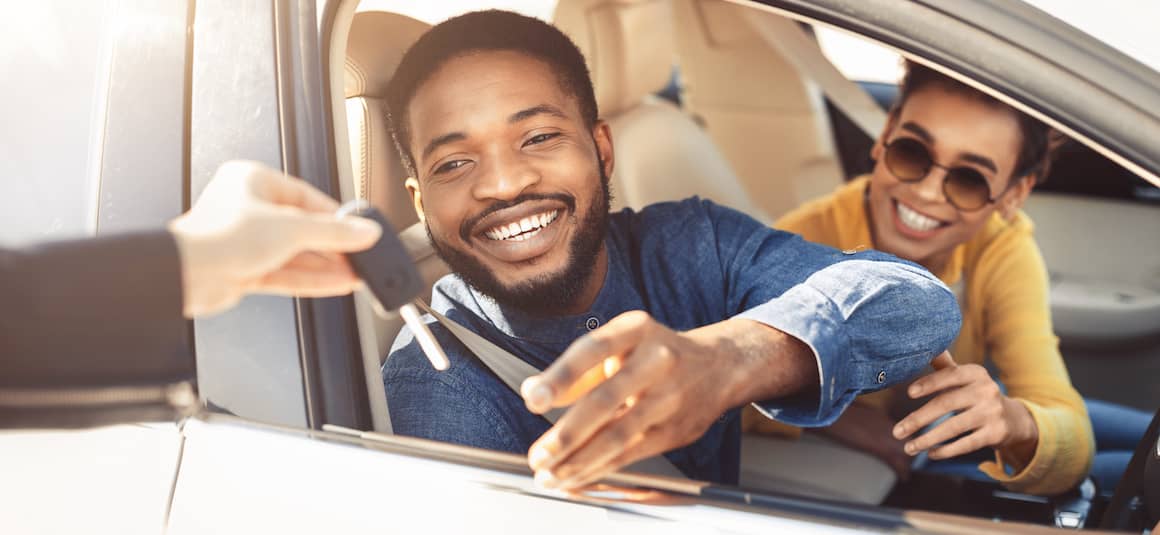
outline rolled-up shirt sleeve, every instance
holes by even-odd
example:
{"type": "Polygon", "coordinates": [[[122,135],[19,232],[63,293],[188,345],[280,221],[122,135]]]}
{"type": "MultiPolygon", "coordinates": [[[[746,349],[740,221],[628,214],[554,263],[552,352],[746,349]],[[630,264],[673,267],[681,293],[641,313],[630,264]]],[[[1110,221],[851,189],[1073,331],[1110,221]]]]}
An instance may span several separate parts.
{"type": "Polygon", "coordinates": [[[858,395],[878,390],[916,376],[958,336],[962,316],[953,293],[935,277],[919,266],[877,251],[840,251],[806,241],[793,234],[771,229],[745,215],[705,202],[717,231],[719,253],[726,281],[726,304],[738,317],[757,321],[796,337],[810,347],[816,358],[819,378],[818,395],[759,401],[755,405],[767,416],[795,426],[814,427],[832,424],[858,395]]]}

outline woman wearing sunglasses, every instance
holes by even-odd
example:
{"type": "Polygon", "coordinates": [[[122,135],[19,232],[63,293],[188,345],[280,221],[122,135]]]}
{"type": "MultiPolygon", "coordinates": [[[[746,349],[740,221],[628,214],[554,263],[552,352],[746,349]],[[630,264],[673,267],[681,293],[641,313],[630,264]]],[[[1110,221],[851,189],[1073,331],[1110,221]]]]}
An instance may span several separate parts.
{"type": "MultiPolygon", "coordinates": [[[[1034,239],[1032,222],[1020,210],[1036,182],[1046,175],[1051,155],[1048,127],[994,99],[920,65],[908,63],[898,100],[870,154],[876,162],[871,173],[851,181],[827,197],[808,203],[782,218],[776,226],[840,249],[876,248],[923,265],[958,293],[964,323],[951,352],[955,361],[912,383],[906,391],[884,391],[862,397],[824,434],[883,459],[904,479],[918,454],[927,453],[929,470],[979,478],[990,477],[1017,491],[1050,495],[1073,487],[1088,474],[1093,462],[1093,432],[1084,401],[1071,384],[1050,322],[1047,271],[1034,239]],[[983,366],[988,358],[999,375],[998,383],[983,366]]],[[[784,428],[751,412],[746,417],[746,429],[783,434],[784,428]]],[[[1111,486],[1122,472],[1126,456],[1107,467],[1111,486]]],[[[1134,444],[1129,436],[1124,448],[1129,457],[1134,444]]],[[[1149,418],[1142,414],[1141,435],[1149,418]]]]}

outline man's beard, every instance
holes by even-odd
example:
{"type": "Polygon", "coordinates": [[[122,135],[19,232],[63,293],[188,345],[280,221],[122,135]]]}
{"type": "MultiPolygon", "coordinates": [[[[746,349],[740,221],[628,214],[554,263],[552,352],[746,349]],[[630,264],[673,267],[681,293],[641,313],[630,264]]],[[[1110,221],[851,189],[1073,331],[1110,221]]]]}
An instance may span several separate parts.
{"type": "MultiPolygon", "coordinates": [[[[529,314],[554,316],[576,303],[596,269],[597,259],[609,226],[611,198],[609,179],[604,171],[603,162],[599,162],[600,184],[586,213],[578,221],[574,209],[568,220],[578,230],[569,245],[569,256],[563,268],[552,273],[545,273],[507,287],[499,281],[494,272],[473,256],[455,247],[440,242],[432,233],[429,225],[425,225],[428,236],[435,251],[451,270],[473,288],[504,306],[517,308],[529,314]]],[[[522,195],[503,206],[513,206],[525,201],[543,197],[522,195]]],[[[576,201],[569,196],[569,204],[574,207],[576,201]]],[[[494,211],[494,207],[484,212],[494,211]]]]}

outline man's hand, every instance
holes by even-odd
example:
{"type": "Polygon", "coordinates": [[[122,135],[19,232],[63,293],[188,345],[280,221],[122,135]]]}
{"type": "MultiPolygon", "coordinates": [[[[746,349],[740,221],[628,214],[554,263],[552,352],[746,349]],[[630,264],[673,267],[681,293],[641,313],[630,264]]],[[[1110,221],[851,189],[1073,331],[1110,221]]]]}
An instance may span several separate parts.
{"type": "Polygon", "coordinates": [[[982,366],[971,364],[958,367],[948,353],[944,353],[931,362],[936,371],[915,381],[908,389],[908,395],[915,399],[928,395],[937,394],[934,398],[899,422],[893,430],[894,437],[902,441],[942,416],[953,411],[958,413],[917,438],[906,443],[905,450],[910,456],[929,449],[929,459],[938,460],[959,456],[987,447],[1016,449],[1017,458],[1026,459],[1034,449],[1038,436],[1037,428],[1032,417],[1024,405],[1003,395],[998,385],[982,366]],[[962,436],[953,442],[940,446],[943,442],[962,436]]]}
{"type": "Polygon", "coordinates": [[[185,316],[190,317],[216,313],[233,305],[249,292],[316,297],[340,295],[352,292],[360,283],[342,254],[368,248],[378,240],[381,230],[375,222],[355,217],[336,219],[337,202],[298,178],[290,177],[255,162],[228,162],[219,168],[191,210],[170,223],[169,229],[176,239],[181,258],[185,316]]]}
{"type": "Polygon", "coordinates": [[[579,397],[562,418],[529,449],[529,463],[543,485],[575,490],[631,463],[689,444],[699,438],[717,418],[729,409],[749,401],[791,395],[817,383],[816,363],[812,351],[798,340],[766,325],[744,319],[729,320],[683,333],[675,332],[656,322],[645,312],[633,311],[621,315],[573,343],[550,368],[524,382],[521,391],[530,411],[541,414],[551,409],[566,406],[579,397]]]}
{"type": "Polygon", "coordinates": [[[850,447],[872,454],[891,467],[901,481],[905,481],[909,478],[912,458],[904,452],[904,443],[891,435],[895,423],[884,410],[855,403],[848,407],[833,425],[817,430],[822,434],[850,447]]]}

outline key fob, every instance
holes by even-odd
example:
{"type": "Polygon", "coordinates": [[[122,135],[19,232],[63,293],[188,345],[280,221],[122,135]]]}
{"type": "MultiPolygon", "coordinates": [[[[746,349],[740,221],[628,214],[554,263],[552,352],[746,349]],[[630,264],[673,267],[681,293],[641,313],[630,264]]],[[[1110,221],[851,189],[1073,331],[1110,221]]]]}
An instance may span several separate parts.
{"type": "Polygon", "coordinates": [[[395,230],[382,214],[365,200],[354,200],[344,204],[337,212],[338,216],[354,215],[371,219],[379,223],[382,229],[381,236],[374,246],[364,251],[346,254],[347,258],[356,274],[363,280],[367,288],[376,299],[380,314],[387,316],[389,311],[394,311],[418,297],[423,288],[423,281],[411,257],[399,239],[395,230]]]}

